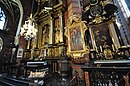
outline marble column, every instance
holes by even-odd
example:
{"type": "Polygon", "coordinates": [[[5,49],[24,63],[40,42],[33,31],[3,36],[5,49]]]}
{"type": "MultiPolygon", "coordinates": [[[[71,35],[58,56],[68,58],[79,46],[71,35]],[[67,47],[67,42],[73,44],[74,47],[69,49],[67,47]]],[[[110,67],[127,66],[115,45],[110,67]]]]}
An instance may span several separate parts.
{"type": "MultiPolygon", "coordinates": [[[[21,27],[23,16],[23,7],[20,1],[21,0],[16,0],[14,1],[18,4],[20,11],[20,16],[18,24],[16,33],[14,43],[16,47],[18,46],[19,48],[19,38],[21,27]]],[[[14,58],[15,62],[17,58],[16,57],[18,56],[14,56],[18,49],[14,48],[12,50],[11,62],[12,62],[14,58]]],[[[16,55],[17,55],[17,54],[16,53],[16,55]]]]}

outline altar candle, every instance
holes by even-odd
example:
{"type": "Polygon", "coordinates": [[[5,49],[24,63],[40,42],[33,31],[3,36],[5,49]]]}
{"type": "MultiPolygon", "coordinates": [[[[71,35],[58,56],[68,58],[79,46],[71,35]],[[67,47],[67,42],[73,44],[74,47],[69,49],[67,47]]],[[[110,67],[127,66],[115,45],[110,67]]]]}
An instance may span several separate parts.
{"type": "Polygon", "coordinates": [[[115,50],[114,45],[112,43],[112,48],[114,52],[115,50]]]}
{"type": "Polygon", "coordinates": [[[102,46],[100,46],[100,49],[102,53],[102,46]]]}

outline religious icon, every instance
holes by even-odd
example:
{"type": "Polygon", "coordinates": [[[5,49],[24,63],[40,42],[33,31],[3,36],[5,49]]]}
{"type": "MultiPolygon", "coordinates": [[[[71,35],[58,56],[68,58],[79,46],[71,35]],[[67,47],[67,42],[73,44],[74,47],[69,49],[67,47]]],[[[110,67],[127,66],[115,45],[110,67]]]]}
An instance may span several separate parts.
{"type": "Polygon", "coordinates": [[[77,58],[84,57],[82,56],[89,53],[89,49],[88,48],[85,44],[85,41],[84,36],[85,32],[87,29],[87,28],[84,22],[80,20],[79,16],[75,14],[76,15],[72,15],[69,19],[69,22],[66,28],[65,33],[65,34],[67,38],[68,49],[67,50],[67,54],[72,56],[73,58],[77,58]]]}
{"type": "Polygon", "coordinates": [[[60,39],[60,21],[61,20],[57,19],[55,21],[55,43],[59,43],[60,39]]]}
{"type": "Polygon", "coordinates": [[[70,54],[75,57],[79,57],[83,55],[85,54],[83,53],[88,53],[88,50],[86,46],[85,47],[84,33],[85,32],[83,27],[83,23],[82,22],[78,22],[74,24],[69,27],[68,26],[68,31],[66,30],[67,31],[68,41],[68,49],[67,53],[70,54]]]}
{"type": "Polygon", "coordinates": [[[101,46],[103,49],[105,44],[106,45],[111,46],[112,44],[112,39],[110,35],[109,28],[107,24],[108,23],[106,23],[96,26],[92,26],[91,29],[93,33],[94,40],[97,48],[97,51],[101,50],[101,46]]]}
{"type": "Polygon", "coordinates": [[[42,30],[42,46],[44,46],[44,45],[49,43],[49,27],[51,27],[47,24],[45,25],[44,26],[42,30]]]}
{"type": "Polygon", "coordinates": [[[82,40],[81,35],[80,26],[78,26],[72,29],[70,29],[70,36],[71,40],[70,41],[71,49],[72,51],[79,50],[83,50],[82,40]]]}

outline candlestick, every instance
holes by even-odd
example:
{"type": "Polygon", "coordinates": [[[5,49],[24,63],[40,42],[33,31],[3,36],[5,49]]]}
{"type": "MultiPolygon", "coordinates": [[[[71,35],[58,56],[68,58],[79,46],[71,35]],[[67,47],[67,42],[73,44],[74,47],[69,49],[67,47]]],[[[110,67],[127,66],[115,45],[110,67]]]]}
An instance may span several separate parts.
{"type": "Polygon", "coordinates": [[[102,53],[102,46],[100,46],[100,49],[102,53]]]}
{"type": "Polygon", "coordinates": [[[114,45],[112,43],[112,48],[114,52],[115,50],[114,45]]]}

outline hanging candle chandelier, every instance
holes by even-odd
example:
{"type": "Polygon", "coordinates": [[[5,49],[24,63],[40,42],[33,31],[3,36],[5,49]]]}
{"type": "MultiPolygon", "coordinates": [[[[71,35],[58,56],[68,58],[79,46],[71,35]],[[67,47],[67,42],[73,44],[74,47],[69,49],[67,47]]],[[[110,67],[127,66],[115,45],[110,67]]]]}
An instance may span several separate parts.
{"type": "Polygon", "coordinates": [[[25,36],[23,37],[27,40],[37,37],[36,36],[37,31],[35,22],[33,18],[32,17],[32,13],[27,21],[26,20],[23,26],[22,28],[21,26],[21,34],[20,32],[21,36],[25,36]]]}

